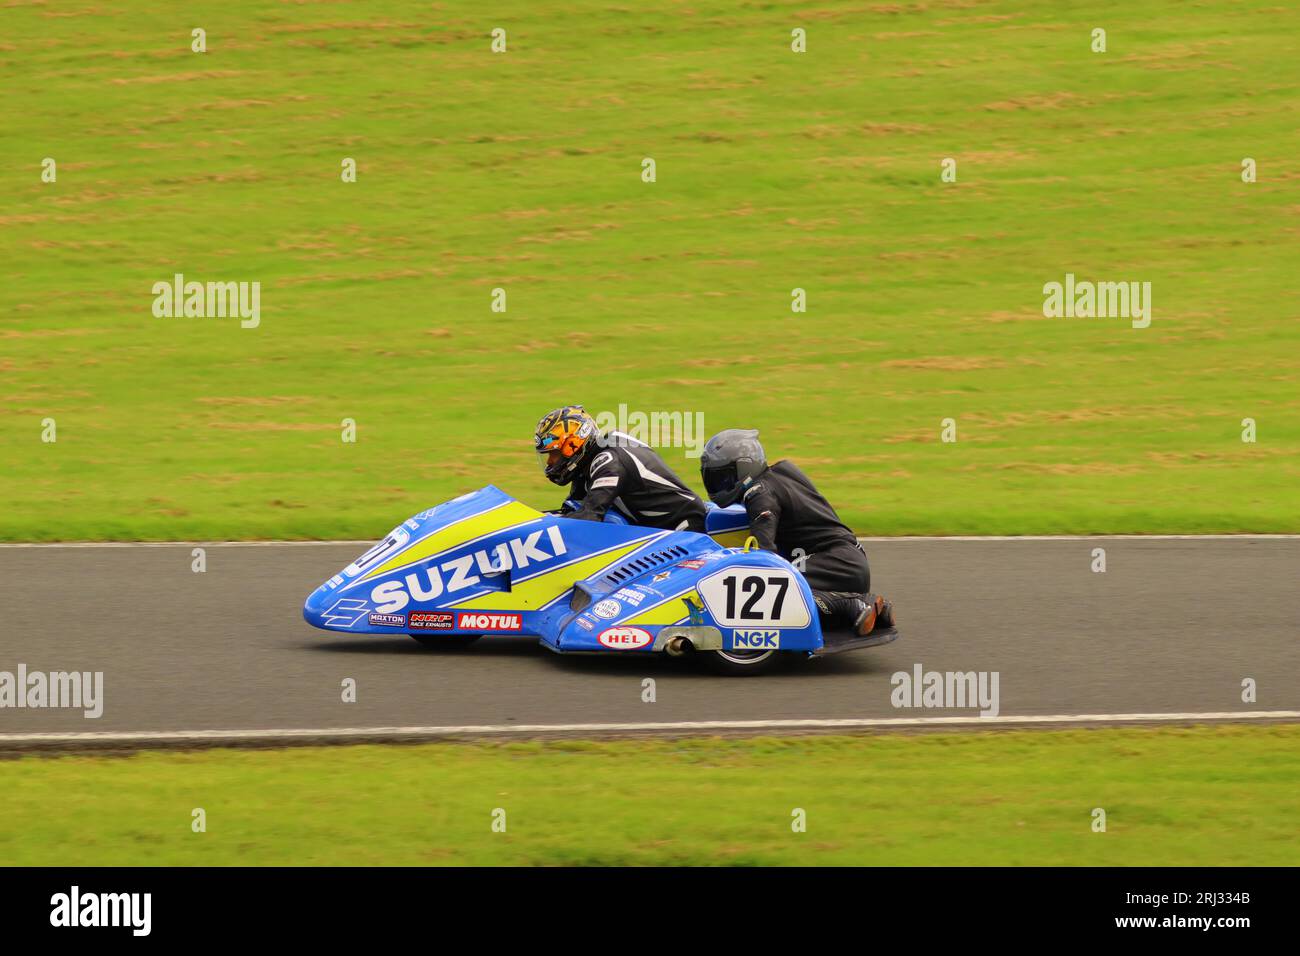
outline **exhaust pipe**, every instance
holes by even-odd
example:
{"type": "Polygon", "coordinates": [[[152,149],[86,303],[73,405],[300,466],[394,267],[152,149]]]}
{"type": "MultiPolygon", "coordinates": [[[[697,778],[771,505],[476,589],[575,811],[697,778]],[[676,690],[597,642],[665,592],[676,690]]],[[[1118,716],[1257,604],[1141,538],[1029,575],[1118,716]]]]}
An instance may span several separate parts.
{"type": "Polygon", "coordinates": [[[665,646],[665,650],[668,655],[674,657],[681,657],[692,647],[691,642],[686,638],[679,636],[671,639],[665,646]]]}

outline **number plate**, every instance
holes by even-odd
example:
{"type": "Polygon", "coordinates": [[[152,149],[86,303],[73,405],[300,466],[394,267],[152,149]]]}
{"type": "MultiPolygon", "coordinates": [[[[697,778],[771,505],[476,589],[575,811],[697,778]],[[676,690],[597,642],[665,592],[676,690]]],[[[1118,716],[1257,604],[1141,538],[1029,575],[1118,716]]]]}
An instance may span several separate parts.
{"type": "Polygon", "coordinates": [[[702,580],[698,588],[708,610],[716,622],[725,627],[747,627],[757,625],[781,628],[801,628],[809,625],[811,618],[801,590],[793,572],[778,568],[751,568],[727,568],[702,580]]]}

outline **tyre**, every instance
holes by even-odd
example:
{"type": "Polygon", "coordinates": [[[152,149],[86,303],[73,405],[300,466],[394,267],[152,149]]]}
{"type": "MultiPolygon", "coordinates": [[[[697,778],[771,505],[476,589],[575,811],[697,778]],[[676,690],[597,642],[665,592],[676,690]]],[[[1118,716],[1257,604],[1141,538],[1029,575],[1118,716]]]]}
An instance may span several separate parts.
{"type": "Polygon", "coordinates": [[[750,676],[769,672],[778,666],[781,660],[779,650],[716,650],[707,653],[707,661],[711,669],[718,673],[733,676],[750,676]]]}
{"type": "Polygon", "coordinates": [[[451,649],[467,647],[479,639],[483,635],[471,634],[441,635],[432,634],[410,634],[412,638],[424,647],[443,649],[451,649]]]}

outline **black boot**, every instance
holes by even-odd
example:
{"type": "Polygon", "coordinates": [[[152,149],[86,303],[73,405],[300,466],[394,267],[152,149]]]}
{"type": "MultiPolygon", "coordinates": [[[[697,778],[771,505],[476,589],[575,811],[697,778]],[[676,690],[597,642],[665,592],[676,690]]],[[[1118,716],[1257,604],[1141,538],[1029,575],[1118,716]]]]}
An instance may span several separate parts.
{"type": "MultiPolygon", "coordinates": [[[[892,602],[879,595],[867,594],[866,602],[874,612],[873,628],[884,629],[895,627],[896,622],[892,602]]],[[[858,633],[871,633],[867,631],[858,633]]]]}
{"type": "Polygon", "coordinates": [[[849,626],[859,637],[868,634],[875,625],[875,607],[864,601],[861,595],[842,592],[816,592],[815,597],[818,607],[824,618],[823,623],[824,630],[828,625],[849,626]]]}
{"type": "Polygon", "coordinates": [[[864,596],[852,596],[838,597],[830,601],[840,619],[849,621],[855,634],[864,638],[878,628],[882,630],[896,626],[892,603],[879,595],[869,594],[864,596]]]}

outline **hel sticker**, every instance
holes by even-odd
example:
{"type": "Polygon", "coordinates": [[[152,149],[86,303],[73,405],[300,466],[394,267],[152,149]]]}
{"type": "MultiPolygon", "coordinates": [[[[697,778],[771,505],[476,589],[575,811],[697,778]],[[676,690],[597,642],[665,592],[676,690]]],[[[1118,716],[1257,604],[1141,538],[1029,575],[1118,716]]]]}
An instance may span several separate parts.
{"type": "Polygon", "coordinates": [[[755,626],[801,628],[809,625],[811,618],[800,587],[791,571],[781,568],[731,567],[713,574],[701,581],[698,589],[710,613],[717,623],[725,627],[751,627],[755,626]]]}
{"type": "Polygon", "coordinates": [[[614,618],[621,612],[622,608],[619,602],[607,599],[599,602],[592,608],[592,613],[597,617],[608,620],[614,618]]]}
{"type": "Polygon", "coordinates": [[[606,647],[617,650],[637,649],[645,647],[653,641],[652,635],[643,629],[635,627],[615,627],[604,630],[598,635],[597,639],[600,644],[606,647]]]}

